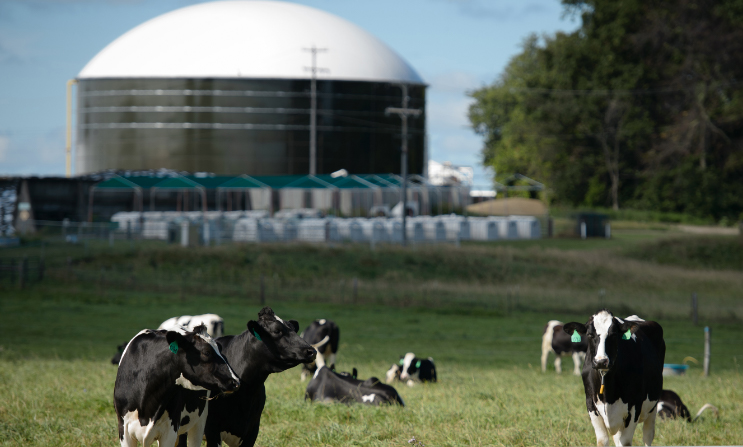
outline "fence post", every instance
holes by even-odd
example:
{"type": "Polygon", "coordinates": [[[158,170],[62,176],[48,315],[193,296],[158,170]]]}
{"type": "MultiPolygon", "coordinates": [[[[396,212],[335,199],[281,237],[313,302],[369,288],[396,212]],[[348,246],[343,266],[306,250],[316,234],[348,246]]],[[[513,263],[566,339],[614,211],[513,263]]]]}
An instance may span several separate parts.
{"type": "Polygon", "coordinates": [[[72,269],[71,264],[72,266],[72,261],[71,257],[68,256],[66,262],[67,268],[66,279],[68,282],[71,281],[72,277],[72,269]]]}
{"type": "Polygon", "coordinates": [[[693,325],[694,323],[695,327],[698,323],[698,302],[697,293],[692,293],[691,308],[693,325]]]}
{"type": "Polygon", "coordinates": [[[705,327],[705,338],[704,361],[704,376],[707,377],[709,376],[710,368],[711,346],[711,327],[705,327]]]}
{"type": "Polygon", "coordinates": [[[265,276],[262,272],[260,278],[260,303],[263,307],[265,304],[265,276]]]}
{"type": "Polygon", "coordinates": [[[109,243],[109,247],[112,248],[114,247],[114,233],[113,231],[109,231],[108,235],[109,243]]]}
{"type": "Polygon", "coordinates": [[[186,273],[184,269],[181,273],[181,301],[184,301],[185,299],[185,287],[186,273]]]}
{"type": "Polygon", "coordinates": [[[357,299],[358,287],[358,280],[355,276],[353,279],[353,304],[356,304],[357,299]]]}
{"type": "Polygon", "coordinates": [[[41,281],[43,280],[45,271],[45,261],[44,257],[39,258],[38,271],[38,280],[41,281]]]}

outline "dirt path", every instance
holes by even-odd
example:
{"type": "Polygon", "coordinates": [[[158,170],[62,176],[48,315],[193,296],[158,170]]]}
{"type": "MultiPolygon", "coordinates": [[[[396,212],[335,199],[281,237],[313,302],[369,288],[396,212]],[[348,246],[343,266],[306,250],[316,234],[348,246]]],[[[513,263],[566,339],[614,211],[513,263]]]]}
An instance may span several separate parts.
{"type": "Polygon", "coordinates": [[[676,226],[680,231],[690,233],[698,234],[721,235],[738,235],[740,231],[738,227],[730,227],[708,226],[680,225],[676,226]]]}

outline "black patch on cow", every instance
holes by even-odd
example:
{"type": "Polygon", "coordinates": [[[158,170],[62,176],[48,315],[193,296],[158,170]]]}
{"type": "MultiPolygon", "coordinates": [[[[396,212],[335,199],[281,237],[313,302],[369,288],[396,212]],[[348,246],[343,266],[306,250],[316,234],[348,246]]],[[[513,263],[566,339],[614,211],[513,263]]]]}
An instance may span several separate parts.
{"type": "Polygon", "coordinates": [[[182,426],[188,424],[190,422],[190,418],[189,416],[185,416],[181,419],[180,424],[182,426]]]}

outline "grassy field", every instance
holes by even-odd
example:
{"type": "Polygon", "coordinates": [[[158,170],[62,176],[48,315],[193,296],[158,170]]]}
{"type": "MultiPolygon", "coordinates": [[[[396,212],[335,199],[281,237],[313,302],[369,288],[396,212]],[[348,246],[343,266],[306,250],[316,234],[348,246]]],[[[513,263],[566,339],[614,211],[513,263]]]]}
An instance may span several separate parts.
{"type": "MultiPolygon", "coordinates": [[[[735,252],[728,249],[737,239],[719,238],[706,245],[699,238],[633,228],[609,240],[578,241],[570,239],[420,248],[405,251],[395,248],[291,246],[227,246],[189,251],[156,244],[108,246],[45,246],[47,279],[20,289],[5,279],[0,285],[0,445],[46,446],[117,445],[112,398],[116,368],[107,362],[117,346],[145,327],[154,327],[173,315],[215,312],[225,317],[227,333],[240,333],[260,309],[260,277],[264,276],[264,300],[283,318],[297,319],[304,328],[313,318],[333,318],[342,329],[338,368],[358,367],[361,377],[382,376],[391,363],[408,350],[436,359],[440,383],[399,389],[407,408],[309,404],[297,369],[271,376],[258,446],[403,446],[414,437],[428,446],[489,445],[594,445],[595,438],[586,411],[580,378],[539,371],[541,332],[548,319],[584,322],[592,311],[603,304],[621,315],[636,313],[662,323],[668,348],[666,362],[680,362],[687,356],[703,359],[703,325],[713,327],[712,377],[701,378],[701,367],[692,364],[687,376],[666,378],[665,386],[679,393],[693,413],[707,401],[721,408],[719,420],[709,415],[693,425],[678,421],[658,422],[655,445],[738,445],[743,437],[743,386],[738,365],[743,361],[743,304],[740,299],[743,282],[735,252]],[[700,326],[693,326],[688,319],[690,293],[700,294],[700,326]],[[647,257],[680,249],[684,256],[647,257]]],[[[2,256],[39,253],[40,246],[3,251],[2,256]]],[[[570,372],[573,363],[568,358],[562,368],[570,372]]],[[[634,443],[641,444],[640,429],[634,443]]]]}

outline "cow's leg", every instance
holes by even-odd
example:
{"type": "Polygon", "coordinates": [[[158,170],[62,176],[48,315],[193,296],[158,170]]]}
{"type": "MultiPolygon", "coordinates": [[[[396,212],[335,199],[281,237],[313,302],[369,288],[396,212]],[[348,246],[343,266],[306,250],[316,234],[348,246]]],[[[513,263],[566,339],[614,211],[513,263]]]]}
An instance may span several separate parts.
{"type": "Polygon", "coordinates": [[[178,438],[176,445],[176,447],[184,447],[187,445],[188,439],[188,433],[181,434],[178,438]]]}
{"type": "Polygon", "coordinates": [[[589,411],[589,416],[595,431],[597,442],[597,447],[607,446],[609,442],[609,435],[603,419],[601,416],[596,413],[589,411]]]}
{"type": "Polygon", "coordinates": [[[120,443],[121,447],[135,447],[137,446],[137,442],[136,438],[129,433],[128,430],[125,430],[120,440],[120,443]]]}
{"type": "Polygon", "coordinates": [[[574,372],[573,370],[574,375],[581,375],[581,369],[582,361],[581,356],[579,352],[573,352],[572,356],[574,364],[574,372]]]}
{"type": "Polygon", "coordinates": [[[333,366],[335,365],[336,354],[331,352],[328,357],[328,365],[333,366]]]}
{"type": "Polygon", "coordinates": [[[614,442],[617,447],[622,446],[632,446],[633,437],[637,424],[634,422],[630,422],[628,426],[624,427],[620,430],[613,436],[614,442]]]}
{"type": "Polygon", "coordinates": [[[549,354],[549,353],[551,349],[547,347],[543,344],[542,351],[541,361],[542,373],[546,372],[547,362],[549,354]]]}
{"type": "Polygon", "coordinates": [[[649,414],[643,424],[643,442],[645,446],[651,446],[654,439],[655,429],[655,423],[657,414],[657,410],[655,410],[649,414]]]}
{"type": "Polygon", "coordinates": [[[557,374],[561,374],[561,359],[562,355],[560,354],[556,354],[556,357],[554,363],[555,369],[557,374]]]}
{"type": "MultiPolygon", "coordinates": [[[[177,442],[178,438],[177,430],[168,430],[163,433],[158,441],[158,447],[175,447],[177,442]]],[[[149,445],[148,443],[143,445],[149,445]]]]}

